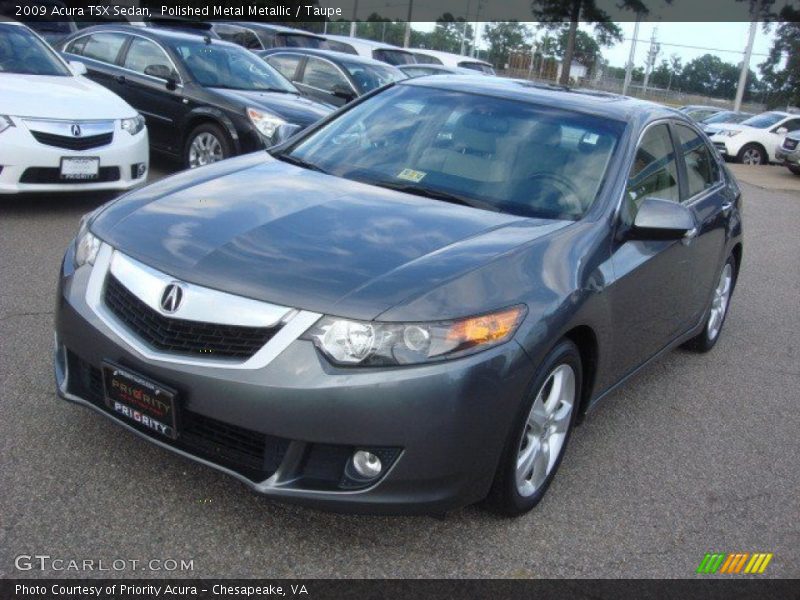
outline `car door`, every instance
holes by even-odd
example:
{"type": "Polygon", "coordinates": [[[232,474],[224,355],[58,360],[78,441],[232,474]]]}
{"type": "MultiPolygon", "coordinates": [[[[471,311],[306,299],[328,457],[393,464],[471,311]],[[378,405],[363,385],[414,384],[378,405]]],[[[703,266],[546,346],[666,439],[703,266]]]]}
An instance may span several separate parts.
{"type": "Polygon", "coordinates": [[[338,106],[342,106],[351,99],[357,97],[358,93],[340,68],[330,61],[314,56],[308,56],[295,85],[308,95],[318,100],[338,106]],[[352,94],[349,98],[344,93],[352,94]]]}
{"type": "Polygon", "coordinates": [[[691,324],[697,323],[704,315],[724,259],[728,219],[734,208],[734,200],[722,178],[722,168],[718,161],[717,154],[697,131],[688,125],[675,122],[673,128],[679,151],[679,169],[682,175],[681,202],[692,211],[696,225],[695,235],[689,237],[684,243],[689,252],[694,272],[692,292],[693,296],[689,319],[691,324]]]}
{"type": "Polygon", "coordinates": [[[662,121],[650,125],[640,138],[616,219],[611,261],[614,274],[614,282],[609,288],[609,305],[612,317],[614,346],[611,367],[616,378],[623,376],[663,348],[678,335],[689,328],[694,306],[694,249],[683,240],[635,240],[625,235],[632,225],[641,202],[648,196],[681,203],[681,187],[679,167],[669,123],[662,121]]]}
{"type": "Polygon", "coordinates": [[[97,32],[76,38],[66,45],[64,51],[69,55],[69,59],[76,58],[86,65],[88,77],[119,95],[127,101],[123,87],[119,79],[122,74],[118,64],[120,55],[128,37],[125,33],[114,32],[97,32]]]}
{"type": "Polygon", "coordinates": [[[147,123],[150,143],[154,148],[174,152],[180,143],[179,126],[186,109],[182,100],[180,77],[174,64],[164,49],[152,40],[137,35],[133,36],[122,57],[122,66],[125,72],[122,78],[122,84],[126,89],[126,98],[131,105],[145,117],[147,123]]]}

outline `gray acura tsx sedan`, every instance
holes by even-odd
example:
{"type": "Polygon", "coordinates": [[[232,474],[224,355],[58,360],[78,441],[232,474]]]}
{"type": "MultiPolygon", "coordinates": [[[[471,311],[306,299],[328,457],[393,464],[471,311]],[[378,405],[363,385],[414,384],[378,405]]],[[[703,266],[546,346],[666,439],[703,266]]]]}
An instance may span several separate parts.
{"type": "Polygon", "coordinates": [[[706,352],[718,341],[742,259],[741,191],[718,154],[690,118],[670,109],[618,96],[547,87],[507,79],[436,76],[398,82],[359,99],[276,147],[174,176],[116,199],[85,216],[64,258],[60,274],[55,342],[57,392],[163,447],[234,476],[272,498],[339,510],[389,513],[442,512],[482,500],[503,514],[519,515],[539,503],[558,469],[575,423],[602,398],[657,356],[679,345],[706,352]]]}

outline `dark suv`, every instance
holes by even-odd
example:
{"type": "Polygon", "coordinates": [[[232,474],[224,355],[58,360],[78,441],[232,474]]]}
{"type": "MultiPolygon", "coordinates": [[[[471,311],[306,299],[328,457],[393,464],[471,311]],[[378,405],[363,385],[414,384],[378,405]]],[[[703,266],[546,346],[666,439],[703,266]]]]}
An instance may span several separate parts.
{"type": "Polygon", "coordinates": [[[303,97],[290,82],[262,60],[237,45],[203,36],[164,29],[123,26],[96,26],[73,34],[60,43],[59,48],[71,60],[79,60],[85,64],[90,78],[115,92],[140,112],[147,120],[152,149],[178,158],[189,168],[205,165],[228,157],[270,146],[280,138],[283,124],[291,124],[295,130],[310,125],[329,113],[333,107],[303,97]]]}

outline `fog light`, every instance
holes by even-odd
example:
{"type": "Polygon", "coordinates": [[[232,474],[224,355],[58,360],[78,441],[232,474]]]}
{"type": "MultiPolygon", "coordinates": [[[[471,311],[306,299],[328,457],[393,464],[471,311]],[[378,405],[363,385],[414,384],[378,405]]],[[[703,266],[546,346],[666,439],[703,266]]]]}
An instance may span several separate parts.
{"type": "Polygon", "coordinates": [[[145,163],[136,163],[131,166],[131,175],[133,179],[137,179],[143,177],[147,170],[147,167],[145,163]]]}
{"type": "Polygon", "coordinates": [[[352,461],[353,467],[358,475],[366,479],[372,479],[381,474],[382,468],[381,460],[373,453],[363,450],[358,450],[353,454],[352,461]]]}

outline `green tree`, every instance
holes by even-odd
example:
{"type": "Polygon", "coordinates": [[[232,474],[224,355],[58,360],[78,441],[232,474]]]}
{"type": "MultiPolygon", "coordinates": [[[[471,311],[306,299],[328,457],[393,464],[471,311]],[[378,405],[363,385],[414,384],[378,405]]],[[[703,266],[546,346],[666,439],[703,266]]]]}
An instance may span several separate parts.
{"type": "Polygon", "coordinates": [[[489,45],[488,57],[491,63],[497,67],[502,68],[507,64],[510,52],[525,47],[529,42],[531,35],[530,29],[517,21],[503,21],[501,22],[493,22],[486,24],[483,30],[483,38],[489,45]]]}
{"type": "Polygon", "coordinates": [[[800,9],[793,9],[787,6],[781,12],[779,18],[781,22],[777,26],[774,41],[767,58],[760,66],[763,76],[763,86],[769,94],[768,104],[772,107],[789,105],[800,106],[800,9]]]}
{"type": "Polygon", "coordinates": [[[474,31],[471,25],[465,22],[463,17],[456,18],[450,13],[445,13],[437,19],[434,29],[427,37],[427,42],[424,47],[436,50],[455,53],[460,53],[462,45],[462,36],[466,39],[465,49],[470,46],[474,36],[474,31]]]}
{"type": "MultiPolygon", "coordinates": [[[[570,71],[569,67],[573,61],[578,31],[578,22],[589,23],[593,25],[596,40],[602,46],[609,45],[616,41],[622,41],[622,33],[620,28],[612,22],[608,14],[599,7],[597,0],[532,0],[532,11],[537,20],[550,23],[557,27],[564,23],[569,23],[566,46],[564,50],[563,65],[560,82],[565,85],[569,83],[570,71]]],[[[619,6],[624,9],[631,10],[641,15],[647,14],[648,10],[642,0],[620,0],[619,6]]]]}
{"type": "MultiPolygon", "coordinates": [[[[585,66],[590,72],[594,69],[601,57],[600,43],[593,37],[584,31],[578,30],[575,37],[573,51],[573,62],[577,62],[585,66]]],[[[554,55],[566,63],[565,58],[569,42],[569,26],[564,26],[561,29],[555,43],[554,55]]]]}

